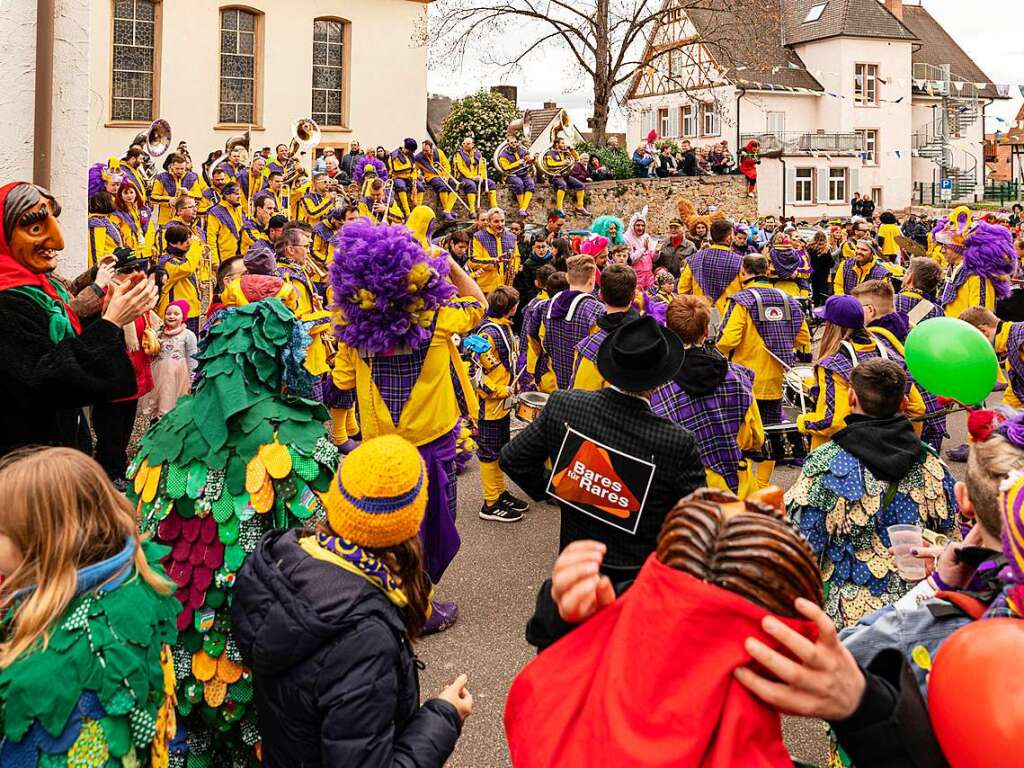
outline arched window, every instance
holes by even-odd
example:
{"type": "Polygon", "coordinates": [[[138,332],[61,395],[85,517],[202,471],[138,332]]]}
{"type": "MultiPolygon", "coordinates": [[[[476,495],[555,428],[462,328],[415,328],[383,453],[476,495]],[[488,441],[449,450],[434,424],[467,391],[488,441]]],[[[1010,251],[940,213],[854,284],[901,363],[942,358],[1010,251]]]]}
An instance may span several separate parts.
{"type": "Polygon", "coordinates": [[[349,22],[334,18],[319,18],[314,21],[312,96],[312,118],[322,126],[347,126],[347,91],[346,84],[348,69],[347,65],[349,42],[348,38],[349,22]]]}
{"type": "Polygon", "coordinates": [[[240,8],[226,8],[221,10],[220,98],[219,119],[220,124],[239,125],[250,125],[258,122],[258,113],[259,33],[260,14],[240,8]]]}
{"type": "Polygon", "coordinates": [[[114,121],[149,122],[153,120],[157,111],[156,76],[158,64],[158,58],[155,53],[159,32],[159,3],[152,0],[115,0],[113,4],[111,107],[110,119],[114,121]]]}

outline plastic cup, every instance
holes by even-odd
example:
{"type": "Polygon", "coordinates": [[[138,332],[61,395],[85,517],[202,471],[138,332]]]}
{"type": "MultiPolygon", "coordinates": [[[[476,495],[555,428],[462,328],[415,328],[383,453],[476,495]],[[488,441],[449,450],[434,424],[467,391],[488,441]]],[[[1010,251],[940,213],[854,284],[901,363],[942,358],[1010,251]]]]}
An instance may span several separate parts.
{"type": "Polygon", "coordinates": [[[898,524],[887,528],[898,574],[903,580],[916,582],[924,579],[927,573],[924,561],[910,554],[911,549],[923,547],[924,543],[922,528],[916,525],[898,524]]]}

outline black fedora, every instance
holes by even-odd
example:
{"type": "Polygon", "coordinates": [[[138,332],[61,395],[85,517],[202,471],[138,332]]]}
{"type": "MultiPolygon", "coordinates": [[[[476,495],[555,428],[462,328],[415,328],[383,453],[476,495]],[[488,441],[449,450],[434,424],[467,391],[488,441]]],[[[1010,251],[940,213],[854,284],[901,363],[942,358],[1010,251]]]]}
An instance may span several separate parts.
{"type": "Polygon", "coordinates": [[[661,327],[654,318],[648,315],[630,321],[618,327],[606,337],[597,354],[597,368],[603,378],[611,385],[629,391],[636,392],[653,389],[671,380],[678,372],[683,362],[685,347],[677,335],[661,327]]]}

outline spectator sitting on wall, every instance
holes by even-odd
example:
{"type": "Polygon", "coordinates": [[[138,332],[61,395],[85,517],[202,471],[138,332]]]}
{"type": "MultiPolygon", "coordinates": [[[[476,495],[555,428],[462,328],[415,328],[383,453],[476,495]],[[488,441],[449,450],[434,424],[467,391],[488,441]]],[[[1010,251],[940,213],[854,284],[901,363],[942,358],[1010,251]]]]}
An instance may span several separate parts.
{"type": "Polygon", "coordinates": [[[728,147],[728,141],[724,140],[718,144],[713,145],[709,152],[709,162],[712,173],[717,174],[726,174],[730,173],[735,163],[733,156],[728,147]]]}
{"type": "Polygon", "coordinates": [[[698,149],[697,149],[695,153],[697,161],[699,175],[708,175],[712,174],[709,157],[709,147],[703,147],[698,149]]]}
{"type": "Polygon", "coordinates": [[[590,157],[589,166],[589,177],[594,181],[604,181],[612,178],[612,174],[607,167],[603,165],[599,157],[595,154],[590,157]]]}
{"type": "Polygon", "coordinates": [[[672,154],[670,145],[665,144],[661,149],[658,159],[658,166],[656,170],[657,176],[662,178],[679,175],[675,159],[672,154]]]}
{"type": "Polygon", "coordinates": [[[585,182],[593,180],[589,176],[589,154],[584,152],[579,155],[579,159],[571,167],[569,171],[569,176],[576,179],[581,182],[585,182]]]}
{"type": "Polygon", "coordinates": [[[637,146],[632,156],[636,174],[640,178],[647,178],[651,176],[651,165],[655,162],[655,158],[652,154],[648,152],[646,143],[641,141],[637,146]]]}
{"type": "Polygon", "coordinates": [[[681,174],[685,176],[694,176],[698,175],[698,168],[696,155],[695,151],[688,140],[682,141],[682,157],[681,174]]]}

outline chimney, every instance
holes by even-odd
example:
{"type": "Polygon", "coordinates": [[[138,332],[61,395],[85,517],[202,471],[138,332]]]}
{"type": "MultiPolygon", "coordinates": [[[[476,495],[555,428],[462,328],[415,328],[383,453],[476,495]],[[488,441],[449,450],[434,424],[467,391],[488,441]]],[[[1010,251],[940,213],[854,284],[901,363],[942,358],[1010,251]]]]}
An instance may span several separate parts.
{"type": "Polygon", "coordinates": [[[884,3],[887,9],[898,19],[903,20],[903,4],[902,0],[884,0],[884,3]]]}
{"type": "Polygon", "coordinates": [[[553,110],[558,108],[557,102],[544,102],[543,108],[546,110],[553,110]]]}
{"type": "Polygon", "coordinates": [[[491,92],[496,93],[504,97],[518,107],[517,98],[517,87],[512,85],[497,85],[490,88],[491,92]]]}

